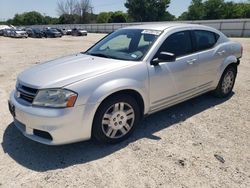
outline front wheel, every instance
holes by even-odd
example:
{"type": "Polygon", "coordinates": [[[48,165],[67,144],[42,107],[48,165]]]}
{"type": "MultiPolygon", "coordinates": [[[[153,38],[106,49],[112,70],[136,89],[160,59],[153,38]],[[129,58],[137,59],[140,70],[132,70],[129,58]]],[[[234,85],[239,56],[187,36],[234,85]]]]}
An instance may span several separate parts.
{"type": "Polygon", "coordinates": [[[109,98],[102,103],[98,109],[95,116],[92,130],[92,134],[94,138],[101,142],[110,143],[117,143],[122,141],[131,135],[134,130],[140,119],[140,111],[137,103],[134,98],[133,98],[128,95],[120,95],[109,98]]]}
{"type": "Polygon", "coordinates": [[[222,76],[217,87],[214,91],[213,93],[216,97],[223,98],[224,98],[230,95],[233,89],[235,82],[235,81],[237,74],[237,67],[231,66],[229,66],[224,72],[222,75],[222,76]]]}

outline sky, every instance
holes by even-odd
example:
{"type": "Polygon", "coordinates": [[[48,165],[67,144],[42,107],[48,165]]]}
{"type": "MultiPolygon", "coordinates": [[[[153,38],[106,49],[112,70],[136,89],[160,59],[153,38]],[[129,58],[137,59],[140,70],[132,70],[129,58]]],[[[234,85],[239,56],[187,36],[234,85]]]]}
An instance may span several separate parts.
{"type": "MultiPolygon", "coordinates": [[[[57,4],[58,0],[0,0],[0,21],[4,21],[8,19],[13,17],[16,13],[21,13],[29,11],[37,11],[43,14],[45,14],[54,17],[58,17],[57,10],[57,4]]],[[[91,3],[94,9],[93,8],[94,13],[96,13],[108,11],[116,11],[120,10],[126,12],[126,7],[125,9],[124,4],[126,0],[104,0],[106,1],[98,0],[91,0],[91,3]]],[[[177,16],[181,15],[182,12],[186,11],[188,7],[190,4],[191,0],[171,0],[171,3],[169,8],[168,9],[169,12],[174,15],[177,16]]],[[[236,2],[243,1],[241,0],[233,0],[236,2]]]]}

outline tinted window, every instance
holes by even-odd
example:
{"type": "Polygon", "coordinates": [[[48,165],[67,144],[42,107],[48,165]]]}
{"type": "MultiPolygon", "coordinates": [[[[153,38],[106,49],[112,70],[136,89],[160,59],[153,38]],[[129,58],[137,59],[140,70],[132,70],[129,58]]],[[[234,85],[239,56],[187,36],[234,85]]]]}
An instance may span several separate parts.
{"type": "Polygon", "coordinates": [[[208,31],[199,30],[195,30],[194,32],[194,36],[197,47],[196,48],[198,51],[208,49],[213,47],[216,43],[219,37],[219,35],[215,33],[208,31]]]}
{"type": "Polygon", "coordinates": [[[181,31],[183,32],[178,32],[171,35],[167,38],[160,48],[159,53],[164,51],[165,52],[173,53],[177,57],[181,56],[186,55],[192,52],[192,44],[191,40],[190,33],[189,31],[181,31]]]}

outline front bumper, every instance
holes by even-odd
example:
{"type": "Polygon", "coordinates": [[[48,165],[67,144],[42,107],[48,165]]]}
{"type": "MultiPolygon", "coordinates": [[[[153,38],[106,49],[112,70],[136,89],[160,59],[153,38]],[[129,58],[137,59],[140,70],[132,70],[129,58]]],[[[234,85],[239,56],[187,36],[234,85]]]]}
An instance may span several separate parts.
{"type": "Polygon", "coordinates": [[[11,94],[9,102],[10,110],[14,118],[14,123],[17,128],[23,133],[23,135],[33,140],[44,144],[51,145],[58,145],[71,143],[91,139],[91,133],[92,123],[94,115],[96,105],[85,105],[77,106],[70,108],[54,109],[56,108],[44,108],[40,107],[28,106],[21,104],[15,96],[13,91],[11,94]],[[48,135],[51,135],[51,139],[45,138],[36,134],[37,131],[48,133],[48,135]]]}

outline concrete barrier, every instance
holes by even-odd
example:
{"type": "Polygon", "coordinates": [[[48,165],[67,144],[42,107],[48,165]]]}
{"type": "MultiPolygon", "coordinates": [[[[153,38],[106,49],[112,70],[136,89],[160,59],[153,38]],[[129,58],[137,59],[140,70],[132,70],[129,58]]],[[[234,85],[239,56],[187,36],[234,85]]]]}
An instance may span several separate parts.
{"type": "MultiPolygon", "coordinates": [[[[206,25],[212,27],[213,27],[221,31],[225,34],[230,37],[250,37],[250,19],[230,19],[226,20],[208,20],[188,21],[184,21],[181,23],[189,23],[206,25]]],[[[121,28],[134,25],[150,24],[155,23],[170,23],[168,22],[136,22],[132,23],[116,23],[94,24],[80,24],[50,25],[34,25],[29,27],[36,27],[41,28],[52,27],[69,29],[76,28],[80,28],[92,33],[109,33],[121,28]]]]}

